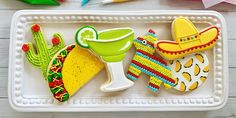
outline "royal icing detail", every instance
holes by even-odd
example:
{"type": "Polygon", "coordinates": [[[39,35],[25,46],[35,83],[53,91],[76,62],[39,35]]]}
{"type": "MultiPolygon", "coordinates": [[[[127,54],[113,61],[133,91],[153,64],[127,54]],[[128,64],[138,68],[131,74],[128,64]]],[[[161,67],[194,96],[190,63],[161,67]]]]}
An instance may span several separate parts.
{"type": "Polygon", "coordinates": [[[187,55],[195,52],[199,52],[207,50],[215,46],[219,35],[219,30],[216,26],[212,26],[207,28],[202,31],[199,32],[192,22],[185,18],[182,17],[175,19],[172,24],[172,28],[173,38],[174,38],[176,42],[172,41],[159,41],[154,45],[161,56],[168,60],[174,60],[183,57],[187,55]]]}
{"type": "Polygon", "coordinates": [[[207,57],[205,53],[197,53],[181,58],[183,59],[179,59],[172,61],[170,61],[170,66],[172,70],[173,78],[174,78],[176,82],[174,88],[175,89],[182,92],[191,91],[196,89],[204,83],[207,78],[209,71],[209,62],[207,57]]]}
{"type": "Polygon", "coordinates": [[[166,62],[162,59],[157,57],[154,55],[155,51],[154,46],[154,42],[157,41],[157,37],[154,31],[153,30],[149,30],[148,34],[147,34],[144,36],[136,38],[133,44],[134,44],[135,48],[137,49],[135,54],[132,60],[127,73],[127,77],[132,80],[134,81],[138,79],[140,74],[143,73],[144,73],[150,76],[150,79],[148,83],[148,88],[155,92],[158,92],[162,83],[163,82],[166,88],[170,88],[173,86],[174,86],[175,81],[176,80],[172,79],[172,73],[169,67],[166,62]]]}
{"type": "Polygon", "coordinates": [[[58,101],[62,102],[66,101],[80,89],[87,83],[92,79],[94,78],[94,76],[104,68],[104,65],[96,56],[86,49],[83,49],[78,46],[73,44],[66,47],[58,52],[52,59],[48,67],[48,69],[47,76],[50,89],[54,96],[58,101]]]}
{"type": "Polygon", "coordinates": [[[103,61],[105,62],[107,71],[108,73],[108,80],[100,87],[101,91],[106,92],[110,92],[123,90],[133,86],[134,83],[131,81],[125,76],[122,61],[125,57],[126,54],[132,46],[132,45],[134,38],[134,33],[133,29],[129,28],[120,28],[108,29],[103,31],[97,32],[96,29],[90,26],[86,26],[82,27],[77,30],[75,38],[76,38],[76,43],[80,46],[84,48],[88,48],[99,56],[100,56],[103,61]]]}
{"type": "Polygon", "coordinates": [[[57,56],[52,60],[52,64],[49,66],[47,78],[49,84],[50,90],[53,94],[56,99],[61,102],[67,101],[68,100],[70,96],[65,87],[62,78],[62,70],[64,62],[66,58],[71,51],[75,46],[76,45],[72,45],[70,46],[69,46],[65,49],[61,50],[57,56]]]}
{"type": "Polygon", "coordinates": [[[65,47],[64,44],[64,42],[60,34],[56,33],[53,36],[53,40],[52,38],[53,44],[53,46],[48,46],[42,32],[41,26],[37,24],[33,24],[35,25],[32,25],[31,29],[34,39],[36,43],[37,55],[36,53],[32,44],[33,43],[27,43],[23,44],[22,49],[25,52],[26,56],[26,57],[30,63],[41,70],[45,78],[46,78],[46,76],[48,65],[54,55],[60,50],[65,47]],[[55,39],[57,40],[55,44],[55,39]]]}

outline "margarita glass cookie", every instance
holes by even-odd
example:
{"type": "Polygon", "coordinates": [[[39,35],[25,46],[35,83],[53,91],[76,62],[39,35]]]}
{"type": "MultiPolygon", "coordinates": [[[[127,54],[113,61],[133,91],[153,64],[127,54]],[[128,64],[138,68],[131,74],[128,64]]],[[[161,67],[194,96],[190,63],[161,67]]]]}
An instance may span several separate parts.
{"type": "Polygon", "coordinates": [[[79,46],[90,49],[93,52],[100,56],[103,61],[105,62],[108,75],[108,80],[99,88],[103,91],[106,92],[110,92],[123,90],[133,86],[133,82],[131,81],[125,76],[122,61],[123,60],[125,56],[127,51],[131,48],[134,38],[134,31],[130,28],[122,28],[110,29],[98,32],[98,34],[94,27],[89,26],[85,26],[78,29],[75,38],[76,36],[76,41],[79,46]]]}
{"type": "Polygon", "coordinates": [[[168,60],[174,60],[180,58],[181,58],[187,55],[195,52],[199,52],[207,50],[213,48],[216,44],[219,34],[219,29],[215,26],[211,26],[199,32],[192,22],[185,18],[181,17],[175,19],[172,24],[172,34],[175,41],[158,41],[155,45],[157,52],[163,57],[168,60]]]}
{"type": "Polygon", "coordinates": [[[143,73],[144,73],[150,76],[150,78],[148,84],[148,88],[155,92],[158,92],[162,83],[164,83],[165,88],[170,88],[174,86],[176,80],[172,79],[172,73],[170,68],[164,60],[154,55],[155,51],[154,44],[155,41],[157,41],[157,37],[154,31],[153,30],[149,30],[147,34],[143,36],[136,38],[133,44],[135,45],[136,51],[134,56],[132,60],[127,73],[127,77],[132,80],[134,81],[138,79],[140,74],[143,73]]]}
{"type": "Polygon", "coordinates": [[[36,43],[37,55],[36,52],[34,50],[33,44],[31,43],[27,43],[23,44],[22,49],[25,53],[28,60],[32,65],[40,69],[41,69],[42,72],[44,77],[46,78],[47,68],[49,63],[54,55],[60,50],[65,47],[64,44],[64,42],[60,34],[56,33],[53,36],[52,40],[53,46],[48,46],[46,42],[45,38],[43,35],[42,30],[40,26],[41,25],[35,24],[33,25],[32,25],[31,29],[33,36],[34,39],[36,43]]]}
{"type": "Polygon", "coordinates": [[[95,56],[92,53],[85,49],[83,49],[78,46],[74,44],[66,46],[64,49],[61,50],[54,56],[49,64],[47,74],[47,79],[49,84],[50,90],[55,98],[59,101],[62,102],[66,101],[73,95],[81,88],[93,78],[104,68],[104,64],[95,56]]]}
{"type": "Polygon", "coordinates": [[[180,59],[174,60],[175,61],[170,61],[170,66],[172,70],[173,78],[174,78],[176,82],[175,83],[174,89],[179,90],[177,91],[185,92],[194,90],[201,86],[205,81],[207,78],[209,71],[209,61],[205,53],[203,52],[201,53],[197,53],[189,55],[180,59]]]}

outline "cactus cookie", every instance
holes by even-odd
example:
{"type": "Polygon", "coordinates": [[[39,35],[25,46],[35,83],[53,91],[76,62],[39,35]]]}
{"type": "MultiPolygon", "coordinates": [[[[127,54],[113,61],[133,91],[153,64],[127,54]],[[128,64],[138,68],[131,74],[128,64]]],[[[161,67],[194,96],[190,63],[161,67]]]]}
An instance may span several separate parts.
{"type": "Polygon", "coordinates": [[[37,51],[35,53],[34,48],[32,43],[27,43],[23,44],[22,49],[25,53],[28,60],[32,65],[40,69],[41,69],[42,72],[44,77],[46,77],[47,70],[49,62],[50,62],[52,57],[60,50],[64,47],[64,42],[60,34],[56,33],[53,36],[52,40],[53,46],[48,46],[48,44],[47,44],[44,36],[43,35],[41,27],[37,24],[33,24],[35,25],[32,25],[31,30],[33,35],[34,41],[35,39],[36,47],[37,51]]]}
{"type": "Polygon", "coordinates": [[[89,51],[87,49],[83,49],[74,44],[66,47],[58,52],[52,59],[48,67],[47,77],[50,89],[56,99],[61,102],[67,101],[69,98],[71,96],[93,78],[96,74],[102,70],[104,66],[102,62],[95,56],[89,51]]]}

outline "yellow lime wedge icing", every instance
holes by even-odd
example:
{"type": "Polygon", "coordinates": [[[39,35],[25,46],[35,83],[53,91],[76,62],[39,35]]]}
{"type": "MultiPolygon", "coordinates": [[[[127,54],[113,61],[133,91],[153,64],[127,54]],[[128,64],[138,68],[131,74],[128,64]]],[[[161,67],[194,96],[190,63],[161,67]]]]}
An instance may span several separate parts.
{"type": "Polygon", "coordinates": [[[94,30],[96,29],[90,26],[85,26],[80,28],[79,28],[76,33],[75,39],[77,44],[82,47],[87,48],[90,46],[88,45],[86,40],[88,39],[93,40],[97,40],[98,38],[98,34],[96,30],[94,30]]]}

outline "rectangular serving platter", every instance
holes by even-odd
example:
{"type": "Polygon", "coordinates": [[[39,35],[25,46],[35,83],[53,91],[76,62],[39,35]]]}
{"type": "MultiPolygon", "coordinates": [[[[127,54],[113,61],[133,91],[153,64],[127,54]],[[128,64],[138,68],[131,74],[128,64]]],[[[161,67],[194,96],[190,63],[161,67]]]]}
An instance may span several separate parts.
{"type": "MultiPolygon", "coordinates": [[[[38,11],[23,10],[15,13],[13,17],[11,28],[10,50],[9,55],[9,73],[8,94],[10,104],[15,110],[29,112],[33,111],[40,112],[47,112],[51,111],[56,112],[87,112],[124,111],[194,111],[213,110],[221,108],[225,105],[228,95],[228,62],[227,39],[226,24],[223,16],[216,12],[212,11],[129,11],[125,12],[117,11],[68,11],[52,11],[36,10],[38,11]],[[172,40],[171,33],[171,22],[178,17],[185,17],[192,21],[200,29],[213,25],[219,27],[220,31],[219,39],[216,46],[212,49],[206,52],[210,62],[210,72],[207,80],[202,86],[194,91],[183,94],[172,92],[163,88],[163,86],[159,93],[152,93],[146,86],[149,77],[143,74],[135,84],[134,86],[124,91],[109,93],[104,93],[99,90],[99,88],[107,79],[107,75],[105,69],[87,84],[65,103],[60,103],[52,97],[51,93],[45,80],[41,74],[40,70],[30,65],[21,49],[22,44],[25,42],[34,42],[30,30],[30,26],[35,23],[41,24],[44,34],[49,44],[53,33],[58,32],[63,36],[66,44],[68,45],[74,43],[74,36],[77,28],[86,25],[91,25],[95,27],[99,30],[122,27],[130,27],[134,29],[135,33],[135,37],[145,34],[150,28],[156,30],[159,40],[172,40]]],[[[132,48],[123,61],[125,72],[127,71],[128,65],[133,56],[134,48],[132,48]]]]}

